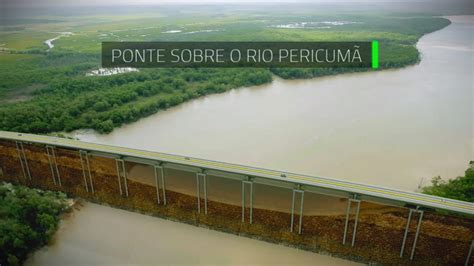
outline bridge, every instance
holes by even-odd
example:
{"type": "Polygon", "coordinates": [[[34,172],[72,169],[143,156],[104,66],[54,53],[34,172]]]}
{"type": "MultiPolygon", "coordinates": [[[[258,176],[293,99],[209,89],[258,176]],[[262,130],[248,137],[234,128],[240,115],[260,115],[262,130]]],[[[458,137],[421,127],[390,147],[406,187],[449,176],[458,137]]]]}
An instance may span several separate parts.
{"type": "MultiPolygon", "coordinates": [[[[0,139],[15,143],[24,178],[30,177],[28,162],[22,145],[30,143],[45,146],[51,169],[53,180],[61,186],[61,179],[55,158],[55,148],[63,148],[77,151],[80,155],[86,189],[93,190],[92,182],[87,182],[87,177],[91,178],[89,163],[82,160],[89,155],[99,156],[114,159],[116,163],[117,175],[121,195],[128,196],[127,180],[124,162],[131,162],[149,165],[155,168],[156,189],[158,204],[166,204],[166,196],[163,169],[170,168],[193,172],[196,174],[197,198],[197,211],[207,214],[207,205],[206,176],[211,175],[241,181],[242,187],[242,221],[245,221],[246,205],[244,193],[250,191],[248,220],[252,224],[253,192],[252,186],[254,183],[291,189],[292,193],[291,225],[290,230],[301,234],[303,213],[304,197],[305,191],[348,199],[342,242],[344,246],[348,240],[349,214],[355,203],[355,222],[351,242],[354,247],[361,200],[378,204],[410,208],[399,256],[403,256],[410,224],[412,219],[418,214],[415,237],[411,248],[410,259],[413,259],[424,211],[435,212],[441,210],[469,216],[474,216],[474,204],[466,202],[413,192],[331,178],[314,176],[260,168],[157,152],[85,142],[76,140],[39,135],[0,131],[0,139]],[[204,197],[200,198],[201,185],[204,189],[204,197]],[[161,202],[159,188],[160,181],[162,190],[161,202]],[[301,208],[295,211],[296,204],[301,208]],[[300,199],[297,203],[298,194],[300,199]]],[[[472,242],[466,263],[468,263],[474,246],[472,242]]]]}

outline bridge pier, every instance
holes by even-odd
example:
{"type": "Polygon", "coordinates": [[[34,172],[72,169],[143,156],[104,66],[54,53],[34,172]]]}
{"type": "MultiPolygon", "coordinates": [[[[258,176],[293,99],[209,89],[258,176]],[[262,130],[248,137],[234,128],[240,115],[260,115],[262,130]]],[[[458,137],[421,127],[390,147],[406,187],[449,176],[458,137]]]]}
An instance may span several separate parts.
{"type": "Polygon", "coordinates": [[[201,213],[201,179],[203,184],[203,186],[202,184],[204,195],[204,212],[207,216],[207,175],[204,173],[196,173],[196,178],[197,198],[197,203],[198,213],[201,213]]]}
{"type": "Polygon", "coordinates": [[[302,232],[302,222],[303,216],[304,196],[304,191],[300,189],[293,189],[292,194],[292,202],[291,215],[291,219],[290,232],[293,232],[294,224],[295,203],[295,197],[297,193],[300,194],[300,204],[299,219],[298,234],[301,234],[302,232]]]}
{"type": "Polygon", "coordinates": [[[79,154],[83,173],[85,188],[87,192],[92,192],[90,193],[94,194],[94,189],[90,167],[89,156],[88,152],[83,150],[79,150],[79,154]],[[89,179],[89,184],[88,182],[89,179]]]}
{"type": "Polygon", "coordinates": [[[61,182],[60,175],[56,159],[55,151],[55,147],[50,145],[46,145],[46,149],[51,170],[52,176],[53,181],[54,185],[59,185],[61,188],[61,182]]]}
{"type": "Polygon", "coordinates": [[[416,229],[415,236],[412,247],[410,256],[410,260],[413,260],[415,252],[417,242],[421,226],[421,224],[424,212],[423,210],[418,210],[418,208],[416,209],[410,209],[405,230],[401,248],[400,253],[400,258],[404,257],[403,256],[406,242],[407,235],[408,237],[409,228],[413,214],[413,213],[417,213],[419,214],[418,221],[416,229]]]}
{"type": "Polygon", "coordinates": [[[252,224],[253,220],[253,182],[250,180],[242,180],[242,222],[245,222],[245,205],[246,199],[245,201],[246,195],[246,186],[248,186],[250,190],[249,193],[249,224],[252,224]]]}
{"type": "Polygon", "coordinates": [[[160,200],[160,196],[159,191],[160,190],[159,183],[159,175],[161,178],[162,187],[163,199],[163,205],[166,205],[167,203],[166,196],[165,183],[164,170],[163,166],[159,165],[155,165],[154,167],[155,181],[157,197],[157,204],[159,205],[161,204],[160,200]]]}
{"type": "Polygon", "coordinates": [[[116,161],[116,165],[118,181],[120,194],[122,196],[128,197],[128,189],[126,173],[125,163],[123,159],[115,159],[116,161]],[[121,179],[123,179],[125,193],[123,192],[121,179]]]}
{"type": "Polygon", "coordinates": [[[354,226],[352,235],[352,239],[351,246],[353,247],[355,244],[358,221],[360,209],[360,205],[361,201],[357,199],[356,200],[357,195],[354,195],[354,198],[349,198],[348,200],[348,204],[346,212],[346,217],[344,230],[343,241],[343,245],[347,244],[346,243],[346,240],[348,228],[350,212],[351,208],[352,202],[356,203],[356,209],[354,226]]]}
{"type": "Polygon", "coordinates": [[[23,143],[21,142],[16,141],[16,148],[18,152],[22,170],[25,180],[31,180],[31,175],[28,164],[25,152],[24,151],[23,143]]]}
{"type": "Polygon", "coordinates": [[[468,266],[471,258],[472,252],[474,248],[474,238],[471,242],[470,249],[469,249],[465,264],[465,266],[468,266]]]}

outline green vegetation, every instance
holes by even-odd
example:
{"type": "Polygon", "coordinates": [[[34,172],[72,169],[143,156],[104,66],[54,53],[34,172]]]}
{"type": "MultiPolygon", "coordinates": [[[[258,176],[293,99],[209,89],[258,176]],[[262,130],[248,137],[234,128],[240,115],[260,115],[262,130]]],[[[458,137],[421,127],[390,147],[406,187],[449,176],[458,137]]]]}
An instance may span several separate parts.
{"type": "Polygon", "coordinates": [[[474,202],[474,168],[471,167],[466,170],[464,176],[460,176],[454,179],[447,181],[442,180],[440,176],[434,177],[431,182],[432,182],[432,186],[424,187],[422,190],[423,193],[434,195],[442,197],[455,199],[470,202],[474,202]]]}
{"type": "Polygon", "coordinates": [[[185,101],[208,94],[224,92],[233,88],[266,83],[271,81],[271,76],[268,71],[260,69],[164,69],[157,71],[144,71],[100,78],[92,77],[60,78],[50,82],[48,87],[36,92],[33,100],[0,107],[0,127],[8,130],[22,132],[45,133],[59,131],[69,131],[81,128],[92,128],[103,133],[111,132],[113,128],[170,107],[177,105],[185,101]]]}
{"type": "Polygon", "coordinates": [[[107,77],[85,76],[92,70],[98,69],[100,64],[100,45],[102,41],[305,41],[367,41],[378,40],[380,44],[380,69],[406,66],[419,61],[419,54],[414,45],[422,35],[439,29],[448,25],[450,20],[425,14],[415,14],[347,12],[338,13],[302,8],[289,12],[286,8],[276,9],[270,13],[264,8],[241,11],[237,8],[196,7],[189,10],[170,7],[160,7],[159,9],[115,10],[79,11],[59,17],[46,14],[32,14],[26,18],[8,20],[8,26],[0,31],[0,107],[0,130],[39,133],[47,133],[85,128],[91,128],[103,133],[111,132],[114,128],[194,98],[209,94],[223,92],[231,89],[270,82],[272,74],[287,79],[309,78],[358,71],[371,71],[369,69],[140,69],[139,73],[120,74],[107,77]],[[328,23],[305,27],[288,28],[280,27],[303,22],[328,23]],[[43,41],[60,36],[54,43],[54,48],[49,50],[43,41]],[[61,34],[61,32],[71,32],[74,34],[61,34]]]}
{"type": "Polygon", "coordinates": [[[0,184],[0,185],[0,265],[20,265],[26,258],[28,253],[48,243],[56,230],[60,219],[59,216],[61,212],[65,210],[67,206],[65,194],[58,192],[43,191],[5,183],[0,184]]]}

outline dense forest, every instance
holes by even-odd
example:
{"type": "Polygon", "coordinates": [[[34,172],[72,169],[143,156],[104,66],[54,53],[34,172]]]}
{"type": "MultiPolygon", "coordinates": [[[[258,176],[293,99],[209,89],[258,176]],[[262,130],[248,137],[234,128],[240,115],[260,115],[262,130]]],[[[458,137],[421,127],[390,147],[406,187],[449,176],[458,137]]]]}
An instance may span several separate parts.
{"type": "Polygon", "coordinates": [[[0,183],[0,265],[21,265],[26,258],[29,252],[47,244],[57,229],[60,218],[58,217],[67,207],[66,198],[65,194],[58,192],[51,192],[14,185],[7,183],[0,183]]]}
{"type": "Polygon", "coordinates": [[[132,122],[161,110],[177,105],[188,100],[212,93],[220,93],[234,88],[261,84],[270,82],[272,78],[269,70],[259,69],[157,69],[105,77],[83,76],[72,78],[64,77],[51,80],[48,86],[35,92],[32,100],[0,107],[0,129],[22,132],[43,133],[62,131],[69,131],[81,128],[92,128],[102,133],[107,133],[124,123],[132,122]]]}
{"type": "Polygon", "coordinates": [[[434,177],[431,181],[431,186],[424,187],[422,190],[423,193],[434,195],[442,197],[455,199],[470,202],[474,202],[474,168],[470,167],[465,171],[465,175],[447,181],[443,180],[440,176],[434,177]]]}

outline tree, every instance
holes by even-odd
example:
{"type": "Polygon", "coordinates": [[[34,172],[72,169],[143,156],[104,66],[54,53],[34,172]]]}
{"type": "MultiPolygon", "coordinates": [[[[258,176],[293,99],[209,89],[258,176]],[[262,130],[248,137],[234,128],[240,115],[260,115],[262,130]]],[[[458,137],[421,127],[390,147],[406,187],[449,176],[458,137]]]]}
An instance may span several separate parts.
{"type": "Polygon", "coordinates": [[[431,181],[431,186],[424,187],[422,190],[423,193],[449,198],[461,200],[463,201],[474,202],[474,168],[470,167],[465,171],[465,175],[447,181],[443,180],[440,176],[434,177],[431,181]]]}
{"type": "Polygon", "coordinates": [[[65,194],[58,192],[51,192],[28,188],[20,186],[15,186],[5,183],[0,183],[0,265],[20,265],[25,259],[30,251],[34,250],[48,243],[58,226],[60,213],[67,208],[66,200],[65,194]]]}

